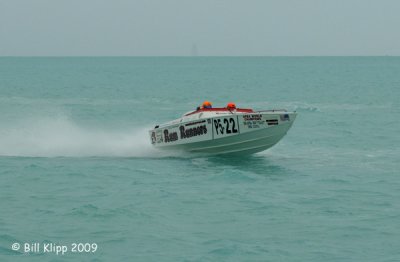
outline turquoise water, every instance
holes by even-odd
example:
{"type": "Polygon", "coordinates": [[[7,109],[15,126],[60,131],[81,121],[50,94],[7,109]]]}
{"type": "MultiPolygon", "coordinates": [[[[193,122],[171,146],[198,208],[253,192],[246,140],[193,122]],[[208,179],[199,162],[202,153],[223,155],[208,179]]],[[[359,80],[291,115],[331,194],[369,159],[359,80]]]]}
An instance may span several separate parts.
{"type": "Polygon", "coordinates": [[[400,261],[400,224],[400,123],[400,57],[199,58],[145,58],[0,58],[0,261],[400,261]],[[240,107],[252,107],[256,109],[283,108],[298,111],[298,118],[286,137],[270,150],[244,158],[230,157],[201,157],[158,152],[150,147],[146,130],[156,124],[173,119],[194,108],[206,99],[220,107],[233,100],[240,107]],[[12,251],[11,244],[37,243],[52,243],[69,246],[73,243],[96,243],[98,247],[94,253],[74,253],[70,250],[62,256],[53,253],[12,251]]]}

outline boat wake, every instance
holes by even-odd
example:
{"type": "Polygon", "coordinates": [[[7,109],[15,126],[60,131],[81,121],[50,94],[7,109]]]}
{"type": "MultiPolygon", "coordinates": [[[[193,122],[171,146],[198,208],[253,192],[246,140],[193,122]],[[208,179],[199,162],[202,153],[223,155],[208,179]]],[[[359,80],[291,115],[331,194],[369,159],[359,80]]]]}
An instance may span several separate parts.
{"type": "Polygon", "coordinates": [[[98,156],[107,157],[161,157],[160,153],[150,145],[147,132],[147,128],[137,128],[133,127],[126,130],[99,130],[80,126],[64,116],[57,118],[33,119],[21,121],[12,124],[12,126],[0,127],[0,156],[52,157],[94,157],[98,156]]]}

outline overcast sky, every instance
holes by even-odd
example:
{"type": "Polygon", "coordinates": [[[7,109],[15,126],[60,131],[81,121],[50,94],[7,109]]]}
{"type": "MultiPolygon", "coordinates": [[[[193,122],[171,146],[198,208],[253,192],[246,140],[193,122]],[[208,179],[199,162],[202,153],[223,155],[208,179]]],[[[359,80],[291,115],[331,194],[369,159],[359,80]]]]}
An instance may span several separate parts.
{"type": "Polygon", "coordinates": [[[400,0],[392,0],[241,0],[92,0],[0,0],[0,56],[22,56],[55,55],[60,56],[79,55],[90,56],[94,55],[165,56],[184,56],[195,54],[211,56],[237,56],[248,55],[252,56],[353,55],[400,55],[400,0]]]}

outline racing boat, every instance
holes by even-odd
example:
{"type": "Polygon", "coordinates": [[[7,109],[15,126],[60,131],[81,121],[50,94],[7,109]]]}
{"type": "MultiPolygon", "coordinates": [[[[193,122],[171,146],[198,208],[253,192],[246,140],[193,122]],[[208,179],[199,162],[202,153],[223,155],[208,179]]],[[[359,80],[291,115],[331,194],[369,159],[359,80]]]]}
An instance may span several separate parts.
{"type": "Polygon", "coordinates": [[[296,117],[296,112],[289,112],[285,110],[270,110],[256,111],[249,109],[236,108],[234,104],[230,103],[226,108],[197,108],[197,110],[186,113],[180,118],[157,126],[153,129],[149,131],[152,145],[157,148],[162,149],[182,150],[196,153],[215,154],[226,154],[245,153],[249,154],[263,151],[271,147],[280,141],[288,131],[292,125],[296,117]]]}

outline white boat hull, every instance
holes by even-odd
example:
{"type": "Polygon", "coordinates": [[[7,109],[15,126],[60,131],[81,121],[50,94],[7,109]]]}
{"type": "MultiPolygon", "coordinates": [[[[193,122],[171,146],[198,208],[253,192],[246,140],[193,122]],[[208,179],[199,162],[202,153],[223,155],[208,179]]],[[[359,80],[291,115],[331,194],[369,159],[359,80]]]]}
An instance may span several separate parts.
{"type": "Polygon", "coordinates": [[[181,119],[178,123],[174,122],[171,124],[159,127],[150,131],[150,135],[152,143],[155,147],[162,149],[190,151],[194,153],[215,154],[249,154],[263,151],[271,147],[280,141],[285,135],[292,125],[296,117],[296,112],[274,111],[267,112],[239,113],[222,114],[204,118],[201,116],[195,116],[189,119],[181,119]]]}

